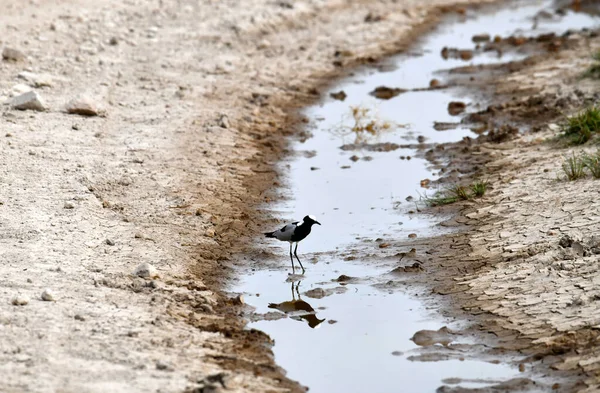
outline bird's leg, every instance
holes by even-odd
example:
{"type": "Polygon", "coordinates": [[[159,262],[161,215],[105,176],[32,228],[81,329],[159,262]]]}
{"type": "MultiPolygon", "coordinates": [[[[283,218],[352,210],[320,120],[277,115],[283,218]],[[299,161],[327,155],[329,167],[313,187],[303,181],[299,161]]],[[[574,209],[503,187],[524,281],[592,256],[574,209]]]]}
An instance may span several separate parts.
{"type": "Polygon", "coordinates": [[[296,242],[296,245],[294,250],[294,254],[300,265],[302,269],[302,273],[304,274],[305,270],[300,260],[297,255],[298,242],[296,242]]]}
{"type": "Polygon", "coordinates": [[[299,286],[301,282],[302,281],[298,281],[298,283],[296,285],[296,292],[298,296],[299,300],[300,299],[299,286]]]}
{"type": "Polygon", "coordinates": [[[295,269],[294,262],[292,254],[292,244],[290,241],[290,257],[292,265],[292,270],[294,275],[295,273],[295,269]]]}
{"type": "Polygon", "coordinates": [[[293,280],[291,284],[292,299],[293,301],[297,300],[295,299],[294,288],[294,282],[293,280]]]}

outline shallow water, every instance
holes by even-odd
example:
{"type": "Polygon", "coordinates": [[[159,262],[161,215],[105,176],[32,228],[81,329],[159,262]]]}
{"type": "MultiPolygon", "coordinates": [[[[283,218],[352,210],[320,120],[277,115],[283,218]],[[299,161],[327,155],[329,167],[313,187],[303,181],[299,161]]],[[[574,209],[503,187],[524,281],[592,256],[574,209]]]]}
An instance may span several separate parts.
{"type": "MultiPolygon", "coordinates": [[[[381,290],[377,285],[392,279],[387,274],[392,267],[388,262],[362,264],[360,260],[344,261],[335,251],[344,252],[350,247],[366,250],[377,247],[372,241],[378,238],[406,238],[409,233],[415,233],[420,237],[442,232],[443,228],[435,225],[443,218],[408,213],[416,207],[405,199],[409,194],[418,199],[421,179],[436,179],[424,160],[416,158],[414,149],[402,149],[386,152],[339,149],[342,145],[355,142],[356,135],[347,129],[351,125],[350,106],[359,106],[370,109],[368,118],[382,123],[388,121],[393,126],[374,137],[366,138],[367,142],[417,143],[417,136],[426,137],[426,143],[455,141],[472,134],[467,128],[436,132],[432,122],[458,122],[461,118],[447,114],[447,104],[458,99],[470,105],[469,99],[452,90],[408,92],[386,101],[378,100],[367,94],[379,85],[409,89],[427,87],[437,71],[458,66],[512,60],[525,56],[518,52],[504,54],[500,60],[495,53],[478,56],[469,62],[442,59],[440,52],[443,47],[473,48],[472,35],[482,33],[505,36],[516,34],[525,36],[553,31],[560,34],[567,29],[598,26],[598,19],[584,14],[568,13],[565,17],[535,22],[533,18],[540,10],[549,8],[553,1],[538,1],[468,17],[461,21],[448,21],[422,40],[412,52],[422,55],[398,55],[394,60],[396,68],[391,73],[366,70],[332,88],[332,93],[343,89],[348,96],[344,102],[330,99],[306,110],[313,136],[302,143],[292,144],[299,156],[285,163],[290,199],[273,207],[284,221],[300,220],[306,214],[314,214],[323,225],[314,227],[311,235],[300,244],[298,252],[308,270],[304,276],[287,276],[291,270],[287,244],[264,241],[264,245],[282,256],[279,269],[243,272],[244,280],[234,291],[246,293],[247,302],[259,313],[287,311],[286,318],[251,323],[250,327],[261,329],[275,340],[274,350],[277,363],[288,371],[288,376],[309,387],[311,392],[397,392],[432,392],[444,383],[445,378],[481,379],[501,381],[520,376],[517,370],[505,365],[473,360],[429,362],[410,361],[409,356],[419,354],[419,349],[409,338],[420,329],[436,330],[445,325],[453,327],[453,321],[445,320],[425,308],[424,303],[399,291],[381,290]],[[304,293],[315,288],[334,291],[331,295],[321,298],[311,298],[304,293]],[[333,281],[342,274],[359,278],[346,283],[333,281]],[[354,154],[359,159],[355,162],[350,159],[354,154]],[[300,282],[298,291],[293,287],[300,282]]],[[[484,383],[462,382],[462,387],[481,387],[484,383]]],[[[390,255],[400,251],[390,249],[390,255]]]]}

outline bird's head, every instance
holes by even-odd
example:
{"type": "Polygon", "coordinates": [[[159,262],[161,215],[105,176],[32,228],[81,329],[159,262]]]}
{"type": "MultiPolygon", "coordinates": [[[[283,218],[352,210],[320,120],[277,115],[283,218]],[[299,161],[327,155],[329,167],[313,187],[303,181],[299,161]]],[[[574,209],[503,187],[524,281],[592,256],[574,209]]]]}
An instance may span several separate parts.
{"type": "Polygon", "coordinates": [[[317,222],[315,216],[311,215],[308,215],[304,217],[303,222],[310,225],[316,224],[321,225],[318,221],[317,222]]]}

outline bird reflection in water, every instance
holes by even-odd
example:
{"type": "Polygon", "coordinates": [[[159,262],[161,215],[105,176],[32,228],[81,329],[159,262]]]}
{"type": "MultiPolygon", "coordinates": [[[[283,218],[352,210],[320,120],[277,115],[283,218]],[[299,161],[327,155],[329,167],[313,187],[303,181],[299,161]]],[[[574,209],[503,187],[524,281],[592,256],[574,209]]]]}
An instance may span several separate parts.
{"type": "Polygon", "coordinates": [[[277,303],[271,303],[267,306],[270,308],[276,309],[286,314],[290,315],[291,318],[298,320],[305,320],[311,328],[316,328],[326,319],[321,319],[317,318],[314,308],[309,304],[301,299],[299,291],[299,286],[301,281],[291,283],[292,300],[276,304],[277,303]]]}

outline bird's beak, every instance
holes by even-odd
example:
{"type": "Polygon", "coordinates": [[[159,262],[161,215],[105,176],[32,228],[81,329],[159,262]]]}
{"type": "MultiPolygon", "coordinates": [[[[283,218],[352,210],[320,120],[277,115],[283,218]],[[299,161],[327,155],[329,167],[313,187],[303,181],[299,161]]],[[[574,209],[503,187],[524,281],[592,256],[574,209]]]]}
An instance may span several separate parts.
{"type": "Polygon", "coordinates": [[[315,221],[316,224],[321,225],[318,221],[315,221]]]}

